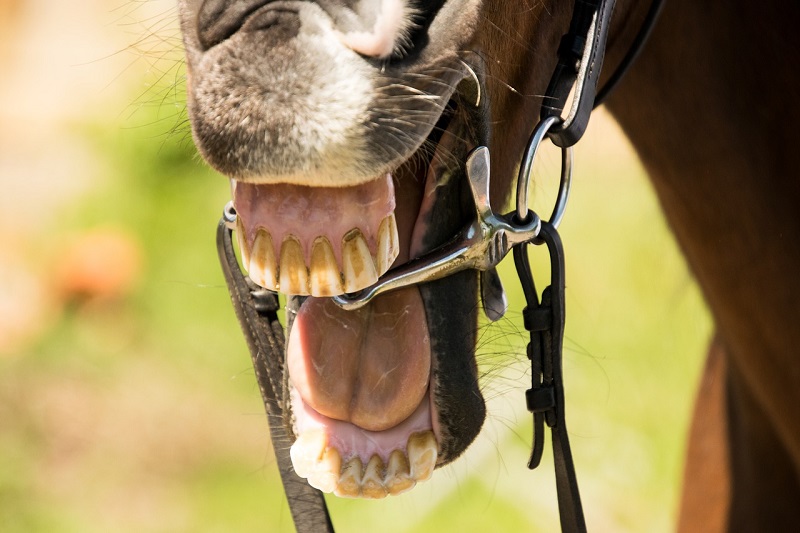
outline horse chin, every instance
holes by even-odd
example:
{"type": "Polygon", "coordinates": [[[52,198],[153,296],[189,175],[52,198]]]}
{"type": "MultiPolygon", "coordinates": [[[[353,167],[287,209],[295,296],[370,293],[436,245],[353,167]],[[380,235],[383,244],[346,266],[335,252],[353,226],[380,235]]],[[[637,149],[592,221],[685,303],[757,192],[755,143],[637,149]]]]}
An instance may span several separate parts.
{"type": "MultiPolygon", "coordinates": [[[[297,439],[290,450],[295,471],[318,489],[347,497],[379,498],[408,491],[418,482],[428,479],[435,468],[453,460],[464,451],[480,430],[486,410],[478,387],[474,356],[477,290],[475,273],[463,273],[445,280],[385,293],[358,311],[343,311],[331,299],[315,296],[290,296],[286,367],[288,374],[290,424],[297,439]]],[[[471,207],[462,164],[476,143],[472,114],[464,111],[463,98],[456,94],[426,142],[392,173],[399,262],[417,257],[446,242],[467,222],[471,207]]]]}

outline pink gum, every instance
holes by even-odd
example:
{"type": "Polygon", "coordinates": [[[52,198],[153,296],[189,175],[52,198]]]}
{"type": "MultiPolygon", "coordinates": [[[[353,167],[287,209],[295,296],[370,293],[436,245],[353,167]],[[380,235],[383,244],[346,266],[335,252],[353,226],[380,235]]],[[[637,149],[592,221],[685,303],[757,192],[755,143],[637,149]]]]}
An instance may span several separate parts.
{"type": "Polygon", "coordinates": [[[281,244],[289,236],[297,237],[305,256],[306,264],[310,264],[311,251],[315,238],[322,236],[329,240],[338,264],[342,265],[342,238],[355,227],[361,231],[373,256],[377,254],[378,240],[378,231],[381,221],[395,211],[395,194],[391,174],[385,176],[357,186],[337,188],[329,187],[312,187],[284,184],[267,184],[235,183],[234,205],[244,226],[248,244],[251,248],[258,229],[263,228],[270,233],[275,251],[275,258],[280,257],[281,244]]]}

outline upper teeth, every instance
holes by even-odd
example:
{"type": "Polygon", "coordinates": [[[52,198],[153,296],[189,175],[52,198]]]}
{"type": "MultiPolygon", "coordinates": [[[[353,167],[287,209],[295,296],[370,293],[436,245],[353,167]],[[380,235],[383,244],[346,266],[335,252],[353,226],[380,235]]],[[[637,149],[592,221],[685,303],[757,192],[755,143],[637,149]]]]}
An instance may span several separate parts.
{"type": "Polygon", "coordinates": [[[373,257],[362,231],[356,228],[350,231],[341,240],[342,266],[337,264],[332,245],[326,237],[318,237],[313,241],[310,257],[310,264],[306,264],[302,245],[296,237],[289,235],[281,243],[278,262],[272,237],[266,229],[259,228],[250,247],[241,220],[237,220],[237,233],[243,264],[248,271],[250,277],[255,283],[268,289],[296,295],[327,296],[341,295],[345,292],[355,292],[375,283],[380,275],[386,272],[397,257],[399,251],[397,229],[394,214],[390,214],[381,222],[377,235],[377,251],[373,257]]]}

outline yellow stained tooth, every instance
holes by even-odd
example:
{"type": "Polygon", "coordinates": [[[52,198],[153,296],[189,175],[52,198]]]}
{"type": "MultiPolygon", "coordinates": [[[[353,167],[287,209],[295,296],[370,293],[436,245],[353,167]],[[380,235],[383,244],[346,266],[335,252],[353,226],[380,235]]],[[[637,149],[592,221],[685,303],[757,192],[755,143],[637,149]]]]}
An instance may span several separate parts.
{"type": "Polygon", "coordinates": [[[320,237],[315,240],[312,250],[309,279],[310,283],[310,292],[312,296],[319,296],[321,297],[339,295],[343,293],[340,270],[336,261],[331,245],[326,238],[320,237]]]}
{"type": "Polygon", "coordinates": [[[410,467],[408,459],[404,453],[400,450],[396,450],[391,453],[386,470],[386,475],[384,484],[389,494],[393,495],[397,495],[407,491],[414,487],[417,482],[410,476],[410,467]]]}
{"type": "Polygon", "coordinates": [[[423,481],[429,479],[432,475],[438,455],[438,449],[435,437],[432,431],[413,433],[409,438],[407,444],[408,459],[410,466],[410,474],[412,478],[418,481],[423,481]]]}
{"type": "Polygon", "coordinates": [[[363,466],[360,458],[356,456],[351,459],[343,466],[340,478],[335,492],[336,496],[354,498],[360,496],[361,490],[362,474],[363,466]]]}
{"type": "Polygon", "coordinates": [[[326,448],[328,439],[326,433],[322,430],[312,430],[302,433],[292,445],[290,449],[290,455],[295,472],[300,477],[306,478],[312,472],[316,469],[317,464],[321,459],[326,448]]]}
{"type": "Polygon", "coordinates": [[[272,239],[269,233],[265,229],[260,228],[257,233],[254,241],[248,264],[249,277],[259,286],[272,290],[276,290],[277,286],[277,266],[272,239]]]}
{"type": "Polygon", "coordinates": [[[377,281],[378,277],[373,260],[366,242],[362,234],[358,229],[354,229],[344,236],[342,254],[343,261],[344,289],[347,292],[355,292],[369,286],[377,281]]]}
{"type": "Polygon", "coordinates": [[[377,254],[378,276],[383,275],[391,266],[398,255],[399,251],[398,235],[394,212],[383,220],[379,228],[378,237],[379,237],[377,254]]]}
{"type": "Polygon", "coordinates": [[[336,448],[328,447],[312,472],[308,475],[307,480],[310,485],[326,493],[331,493],[336,490],[341,473],[341,456],[336,448]]]}
{"type": "Polygon", "coordinates": [[[285,294],[300,295],[308,295],[308,270],[305,264],[302,248],[300,243],[294,236],[289,236],[282,243],[280,255],[280,271],[279,284],[280,292],[285,294]]]}
{"type": "Polygon", "coordinates": [[[364,478],[361,482],[361,495],[365,498],[369,498],[375,500],[386,497],[386,488],[383,484],[383,477],[386,473],[386,469],[383,465],[383,460],[377,455],[373,455],[370,459],[364,471],[364,478]]]}
{"type": "Polygon", "coordinates": [[[251,252],[247,241],[247,237],[241,217],[237,216],[236,219],[236,235],[239,247],[243,267],[249,271],[250,269],[250,256],[251,252]]]}

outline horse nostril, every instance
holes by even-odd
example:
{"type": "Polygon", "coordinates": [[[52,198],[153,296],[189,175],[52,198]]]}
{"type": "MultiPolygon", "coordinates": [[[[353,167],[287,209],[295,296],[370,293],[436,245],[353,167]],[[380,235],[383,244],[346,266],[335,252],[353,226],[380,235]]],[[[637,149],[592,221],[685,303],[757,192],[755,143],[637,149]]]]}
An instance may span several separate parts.
{"type": "Polygon", "coordinates": [[[340,38],[343,44],[354,51],[364,56],[379,58],[386,58],[391,56],[403,38],[409,23],[403,0],[378,0],[370,2],[362,2],[362,4],[372,4],[368,17],[358,17],[358,24],[353,27],[340,29],[340,38]]]}
{"type": "Polygon", "coordinates": [[[424,2],[409,0],[356,0],[347,9],[335,9],[330,6],[325,8],[333,20],[343,45],[364,56],[385,60],[391,62],[401,60],[414,55],[426,47],[429,41],[428,33],[430,25],[444,4],[446,0],[428,0],[424,2]]]}
{"type": "MultiPolygon", "coordinates": [[[[275,0],[204,0],[198,14],[197,26],[199,41],[205,51],[226,40],[245,27],[250,31],[265,29],[277,23],[280,18],[281,13],[285,13],[286,9],[265,10],[264,16],[259,16],[257,20],[253,20],[253,15],[261,9],[275,2],[275,0]]],[[[298,23],[292,24],[292,28],[287,30],[294,35],[297,31],[298,23]]]]}

